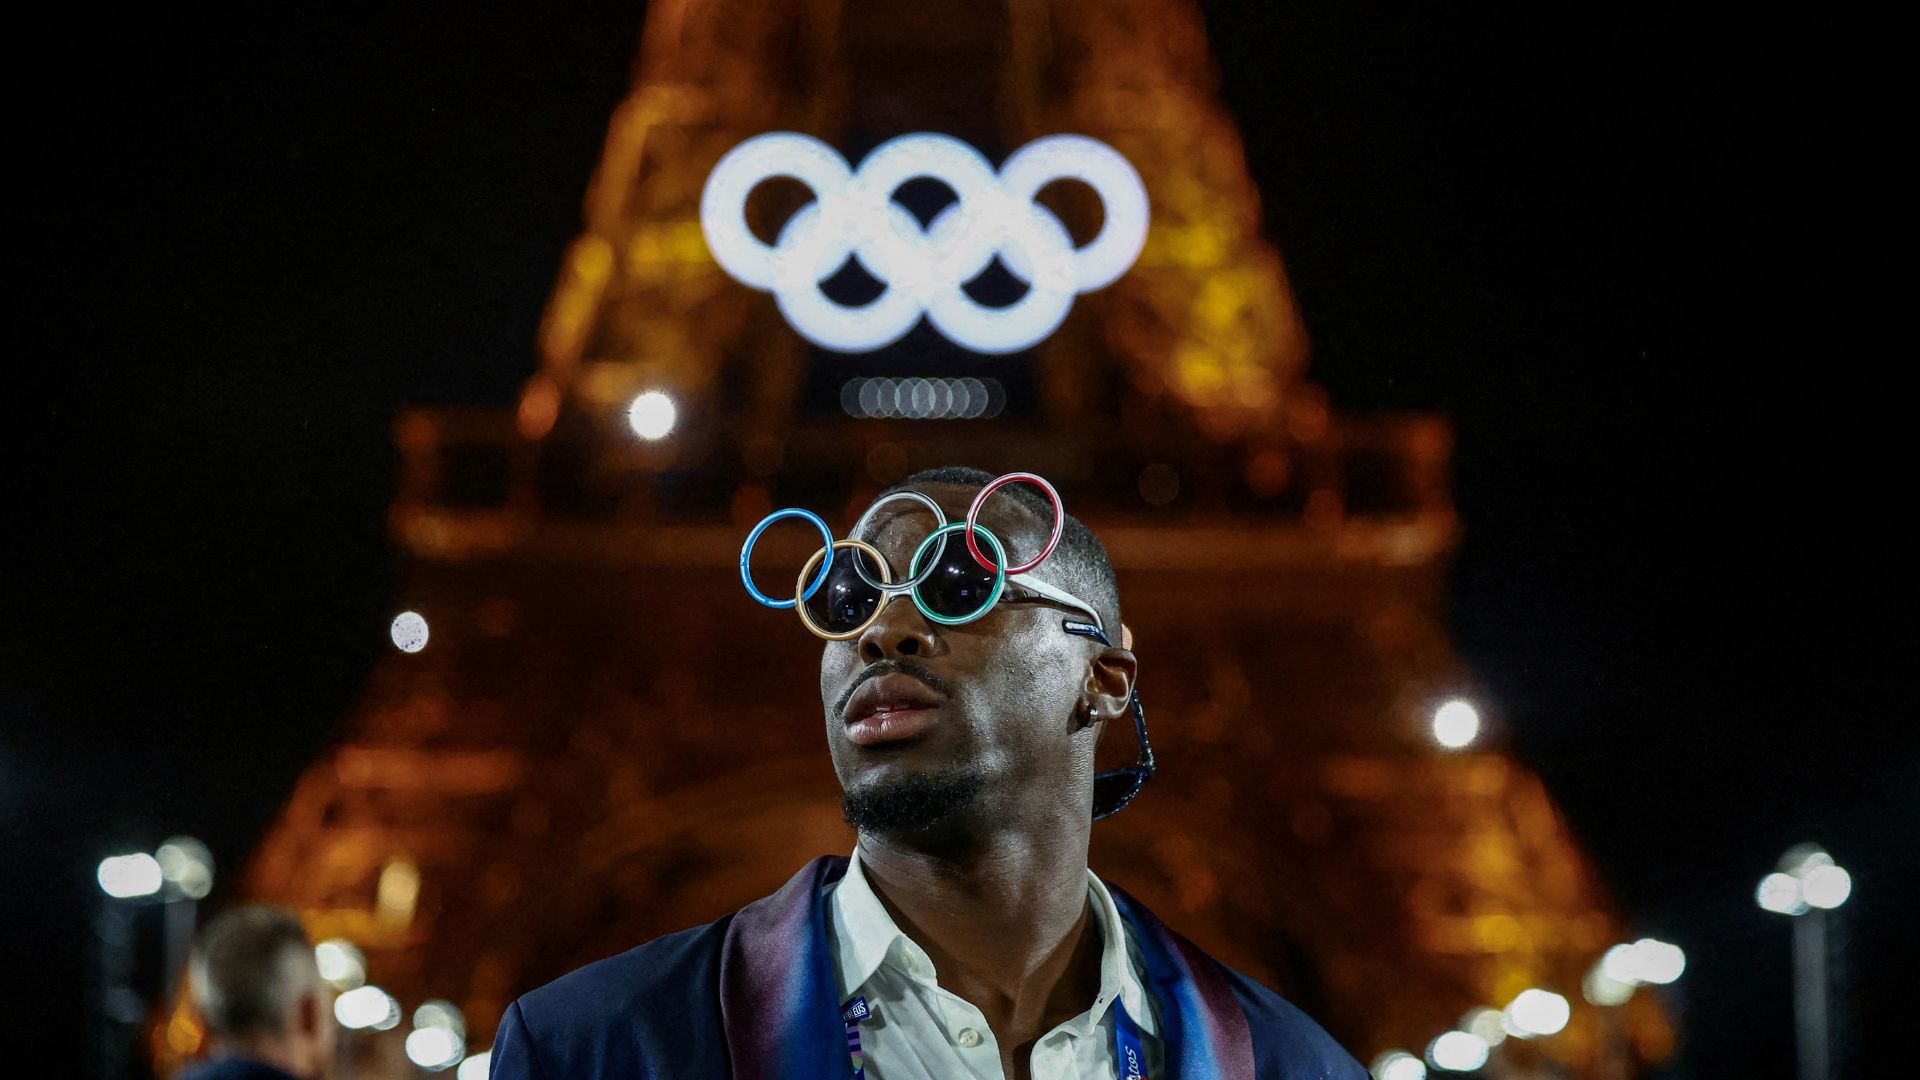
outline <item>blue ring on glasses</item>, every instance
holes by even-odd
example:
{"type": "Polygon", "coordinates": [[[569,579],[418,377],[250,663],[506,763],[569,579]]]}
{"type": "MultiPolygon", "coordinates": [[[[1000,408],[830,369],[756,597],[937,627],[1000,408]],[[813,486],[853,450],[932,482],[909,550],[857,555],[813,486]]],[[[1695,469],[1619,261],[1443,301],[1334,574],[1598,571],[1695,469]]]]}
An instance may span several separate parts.
{"type": "Polygon", "coordinates": [[[757,589],[751,577],[750,559],[753,548],[764,531],[772,524],[790,518],[802,518],[814,525],[821,535],[826,548],[831,551],[835,541],[829,526],[816,513],[800,508],[788,508],[773,512],[764,518],[750,531],[741,549],[740,560],[741,579],[750,596],[764,606],[777,609],[791,609],[797,602],[810,599],[827,580],[832,563],[832,559],[822,559],[819,575],[797,598],[783,600],[772,599],[757,589]]]}

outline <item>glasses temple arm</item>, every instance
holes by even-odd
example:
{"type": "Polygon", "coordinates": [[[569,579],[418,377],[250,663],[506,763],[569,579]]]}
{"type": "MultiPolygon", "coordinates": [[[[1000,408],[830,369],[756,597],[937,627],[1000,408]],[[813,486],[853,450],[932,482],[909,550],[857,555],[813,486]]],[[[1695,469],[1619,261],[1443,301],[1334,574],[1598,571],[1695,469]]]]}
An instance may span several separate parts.
{"type": "Polygon", "coordinates": [[[1098,613],[1090,604],[1066,591],[1028,574],[1010,576],[1009,583],[1027,589],[1045,599],[1077,610],[1085,614],[1092,622],[1093,628],[1100,631],[1099,641],[1111,647],[1112,643],[1105,635],[1103,622],[1098,613]]]}

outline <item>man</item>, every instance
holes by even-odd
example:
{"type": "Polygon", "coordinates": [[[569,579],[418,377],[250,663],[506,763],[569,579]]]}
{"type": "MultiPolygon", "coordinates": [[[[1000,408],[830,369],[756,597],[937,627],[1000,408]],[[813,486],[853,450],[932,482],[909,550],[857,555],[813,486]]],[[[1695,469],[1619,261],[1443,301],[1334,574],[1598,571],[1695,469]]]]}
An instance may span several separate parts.
{"type": "MultiPolygon", "coordinates": [[[[952,467],[917,474],[869,507],[855,534],[799,575],[812,583],[796,608],[807,628],[826,639],[819,672],[827,740],[858,842],[851,859],[815,859],[778,892],[706,926],[668,936],[578,971],[518,1000],[503,1019],[492,1054],[494,1080],[736,1077],[756,1080],[1178,1077],[1213,1080],[1364,1080],[1365,1074],[1319,1027],[1270,991],[1215,962],[1087,870],[1092,819],[1124,805],[1152,765],[1140,725],[1144,767],[1130,784],[1096,777],[1093,752],[1107,721],[1134,719],[1137,662],[1123,630],[1111,563],[1090,530],[1065,515],[1058,546],[1027,574],[975,570],[962,535],[973,535],[989,565],[1007,569],[1046,551],[1055,508],[1027,485],[1007,486],[982,504],[977,532],[960,523],[990,475],[952,467]],[[871,586],[924,580],[924,586],[891,595],[871,586]]],[[[743,576],[756,600],[779,607],[755,588],[743,554],[743,576]]]]}
{"type": "Polygon", "coordinates": [[[182,1073],[179,1080],[320,1080],[330,1072],[334,1055],[329,989],[319,975],[313,948],[295,915],[280,908],[248,905],[219,916],[204,929],[190,959],[189,970],[192,997],[213,1041],[214,1058],[182,1073]]]}

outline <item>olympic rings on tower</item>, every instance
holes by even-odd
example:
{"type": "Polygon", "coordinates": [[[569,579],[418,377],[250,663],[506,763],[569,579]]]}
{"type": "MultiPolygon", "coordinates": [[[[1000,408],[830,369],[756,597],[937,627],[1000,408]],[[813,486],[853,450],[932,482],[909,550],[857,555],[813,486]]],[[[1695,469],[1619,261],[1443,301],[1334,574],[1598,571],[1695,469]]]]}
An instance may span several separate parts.
{"type": "Polygon", "coordinates": [[[835,149],[810,135],[772,131],[735,146],[716,164],[703,189],[700,214],[704,237],[716,263],[743,285],[773,293],[784,317],[797,332],[818,346],[845,352],[870,352],[897,341],[924,316],[946,337],[967,349],[992,354],[1018,352],[1048,337],[1066,317],[1077,295],[1108,286],[1130,269],[1143,248],[1150,220],[1147,193],[1136,169],[1111,146],[1087,136],[1063,134],[1036,139],[1009,156],[998,171],[974,148],[945,134],[917,133],[898,136],[878,146],[854,170],[835,149]],[[1079,248],[1058,218],[1033,200],[1040,189],[1059,179],[1075,179],[1091,187],[1102,201],[1104,223],[1092,242],[1079,248]],[[773,245],[759,240],[746,223],[745,206],[754,188],[776,176],[798,180],[816,196],[785,223],[773,245]],[[865,305],[847,306],[826,297],[819,286],[853,257],[887,288],[865,305]],[[1009,307],[987,307],[973,300],[962,288],[988,268],[995,257],[1029,289],[1009,307]],[[920,178],[936,179],[957,196],[924,227],[893,195],[902,185],[920,178]]]}

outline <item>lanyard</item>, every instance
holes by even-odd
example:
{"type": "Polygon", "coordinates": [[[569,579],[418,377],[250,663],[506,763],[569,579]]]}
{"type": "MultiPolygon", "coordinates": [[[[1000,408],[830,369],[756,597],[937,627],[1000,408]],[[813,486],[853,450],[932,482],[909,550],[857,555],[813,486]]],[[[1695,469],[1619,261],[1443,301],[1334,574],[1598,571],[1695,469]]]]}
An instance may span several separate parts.
{"type": "Polygon", "coordinates": [[[858,1022],[871,1014],[864,996],[857,996],[842,1005],[842,1015],[845,1026],[847,1047],[851,1058],[853,1073],[853,1080],[865,1080],[864,1063],[859,1034],[858,1022]]]}
{"type": "Polygon", "coordinates": [[[1115,1020],[1116,1074],[1117,1080],[1146,1080],[1145,1055],[1140,1032],[1126,1011],[1122,1002],[1117,997],[1112,1004],[1115,1020]]]}
{"type": "MultiPolygon", "coordinates": [[[[1147,1080],[1143,1042],[1140,1031],[1117,997],[1112,1004],[1115,1023],[1116,1080],[1147,1080]]],[[[853,1080],[865,1080],[864,1063],[858,1024],[872,1014],[864,996],[856,996],[842,1005],[841,1011],[853,1072],[853,1080]]]]}

